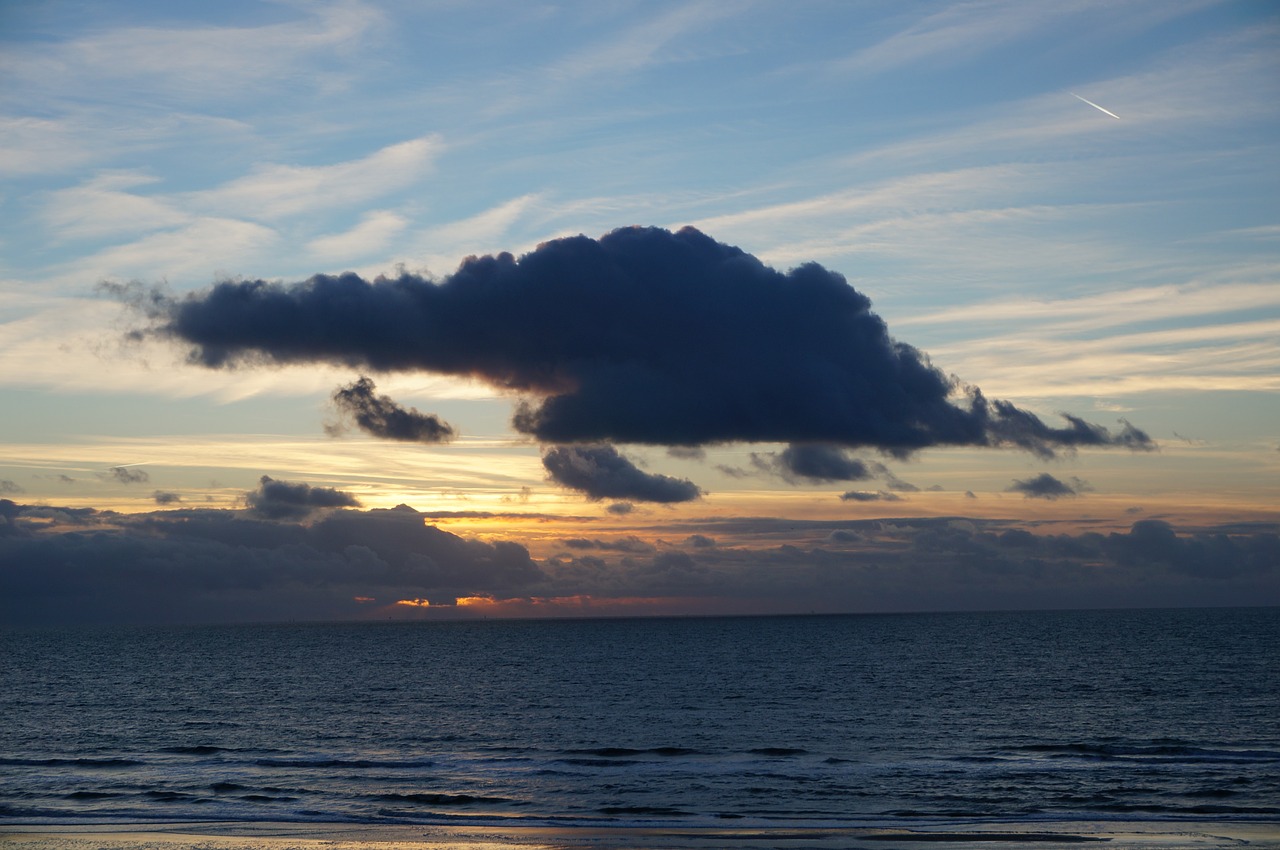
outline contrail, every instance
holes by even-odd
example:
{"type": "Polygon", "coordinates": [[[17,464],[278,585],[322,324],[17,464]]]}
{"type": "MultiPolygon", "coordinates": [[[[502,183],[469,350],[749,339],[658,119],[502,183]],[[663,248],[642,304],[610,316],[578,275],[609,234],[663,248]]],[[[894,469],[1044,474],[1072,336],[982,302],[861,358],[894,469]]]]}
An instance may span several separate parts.
{"type": "Polygon", "coordinates": [[[1111,117],[1120,120],[1120,116],[1089,100],[1078,95],[1071,91],[1072,96],[1110,116],[1111,117]]]}

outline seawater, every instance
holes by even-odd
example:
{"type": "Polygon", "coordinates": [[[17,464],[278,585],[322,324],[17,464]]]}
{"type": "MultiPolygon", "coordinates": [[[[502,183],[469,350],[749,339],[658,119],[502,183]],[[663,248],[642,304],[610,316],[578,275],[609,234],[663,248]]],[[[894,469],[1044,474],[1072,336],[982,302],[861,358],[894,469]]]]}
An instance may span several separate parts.
{"type": "Polygon", "coordinates": [[[1274,820],[1280,813],[1280,608],[744,618],[314,624],[11,631],[0,632],[0,820],[9,823],[194,820],[660,827],[916,825],[941,820],[1175,819],[1274,820]]]}

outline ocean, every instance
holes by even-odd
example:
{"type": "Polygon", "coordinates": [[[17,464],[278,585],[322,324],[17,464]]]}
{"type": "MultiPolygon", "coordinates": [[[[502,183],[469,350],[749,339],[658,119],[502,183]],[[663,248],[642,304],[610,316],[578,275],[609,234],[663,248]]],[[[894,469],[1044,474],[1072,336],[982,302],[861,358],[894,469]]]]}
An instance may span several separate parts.
{"type": "Polygon", "coordinates": [[[1033,824],[1049,820],[1280,821],[1280,608],[776,617],[303,624],[0,631],[0,825],[189,821],[669,828],[928,827],[967,822],[1033,824]]]}

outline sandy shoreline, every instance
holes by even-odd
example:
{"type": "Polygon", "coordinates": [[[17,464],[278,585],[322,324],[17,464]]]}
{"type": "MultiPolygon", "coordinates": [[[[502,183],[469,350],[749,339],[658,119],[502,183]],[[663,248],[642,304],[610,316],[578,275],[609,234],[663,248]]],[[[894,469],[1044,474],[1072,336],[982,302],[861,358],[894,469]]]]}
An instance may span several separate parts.
{"type": "Polygon", "coordinates": [[[53,825],[0,825],[0,845],[18,850],[247,850],[253,848],[284,850],[564,850],[583,848],[639,850],[683,850],[687,848],[881,848],[901,850],[946,847],[964,848],[1029,846],[1046,850],[1058,847],[1157,848],[1280,848],[1280,823],[1146,822],[1081,822],[963,824],[902,829],[873,828],[813,829],[671,829],[493,827],[264,823],[204,823],[53,825]]]}

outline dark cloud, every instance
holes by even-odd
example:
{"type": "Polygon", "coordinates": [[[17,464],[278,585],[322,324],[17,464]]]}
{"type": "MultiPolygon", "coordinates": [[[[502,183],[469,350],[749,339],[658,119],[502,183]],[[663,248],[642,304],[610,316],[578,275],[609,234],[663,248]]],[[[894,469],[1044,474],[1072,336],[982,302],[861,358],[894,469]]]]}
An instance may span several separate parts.
{"type": "Polygon", "coordinates": [[[840,495],[840,500],[847,501],[867,502],[874,501],[902,501],[902,498],[891,492],[885,491],[848,491],[840,495]]]}
{"type": "Polygon", "coordinates": [[[1118,434],[1065,413],[1066,427],[1052,427],[1034,415],[949,378],[915,348],[893,339],[867,299],[840,275],[811,262],[783,274],[735,247],[719,243],[698,231],[635,227],[616,230],[597,240],[581,236],[547,242],[518,259],[509,254],[468,258],[455,273],[437,282],[409,274],[367,281],[354,274],[314,277],[304,282],[228,281],[182,298],[125,286],[110,291],[151,317],[152,325],[138,335],[154,334],[190,345],[190,360],[211,367],[273,363],[322,362],[382,370],[421,370],[476,378],[524,397],[513,420],[516,428],[546,443],[614,442],[692,446],[730,442],[775,442],[871,447],[900,456],[934,445],[1015,446],[1043,456],[1080,446],[1154,447],[1149,437],[1126,422],[1118,434]]]}
{"type": "Polygon", "coordinates": [[[665,503],[683,502],[698,499],[702,494],[699,488],[690,481],[653,473],[646,473],[611,446],[561,446],[548,449],[543,456],[543,464],[551,479],[564,486],[581,492],[591,499],[617,499],[665,503]]]}
{"type": "Polygon", "coordinates": [[[713,538],[700,534],[695,534],[689,536],[685,541],[687,545],[700,549],[707,548],[712,548],[716,546],[716,542],[713,538]]]}
{"type": "Polygon", "coordinates": [[[105,479],[112,480],[124,484],[146,483],[150,480],[149,474],[143,469],[122,466],[111,468],[107,473],[101,474],[105,479]]]}
{"type": "Polygon", "coordinates": [[[587,545],[538,563],[516,542],[469,540],[428,525],[424,515],[410,508],[337,511],[301,520],[267,520],[246,510],[180,508],[129,515],[83,508],[22,505],[0,498],[0,624],[80,622],[183,622],[388,617],[399,599],[425,599],[434,607],[468,595],[504,599],[536,597],[647,598],[678,597],[695,601],[690,609],[726,612],[887,611],[1092,607],[1280,604],[1280,526],[1270,522],[1183,529],[1160,520],[1143,519],[1123,531],[1054,533],[1051,522],[1031,527],[1011,521],[953,518],[909,518],[829,521],[774,518],[714,518],[671,522],[684,546],[587,545]]]}
{"type": "Polygon", "coordinates": [[[519,492],[512,496],[503,496],[501,501],[508,502],[516,502],[525,503],[529,501],[533,494],[533,490],[527,486],[522,486],[519,492]]]}
{"type": "Polygon", "coordinates": [[[82,511],[82,523],[66,533],[47,534],[46,512],[0,500],[0,623],[117,622],[189,622],[351,618],[389,615],[399,599],[426,599],[447,605],[462,596],[482,595],[513,596],[540,585],[546,577],[524,548],[514,543],[469,540],[425,524],[422,515],[409,508],[331,513],[311,523],[260,519],[248,511],[184,509],[129,515],[82,511]]]}
{"type": "Polygon", "coordinates": [[[18,533],[18,528],[16,522],[18,517],[22,511],[21,507],[11,500],[7,499],[0,499],[0,537],[18,533]]]}
{"type": "MultiPolygon", "coordinates": [[[[885,465],[878,463],[871,464],[874,473],[884,481],[887,490],[899,492],[919,492],[920,488],[916,485],[899,478],[885,465]]],[[[941,490],[940,486],[934,485],[930,490],[941,490]]]]}
{"type": "Polygon", "coordinates": [[[757,468],[778,474],[790,481],[820,482],[851,481],[869,478],[872,474],[868,464],[856,458],[850,457],[844,449],[838,446],[815,444],[794,444],[777,453],[752,453],[752,460],[757,468]]]}
{"type": "Polygon", "coordinates": [[[563,541],[564,545],[571,549],[593,549],[634,553],[647,553],[655,551],[655,545],[633,536],[626,536],[621,538],[607,539],[577,538],[568,538],[563,541]]]}
{"type": "MultiPolygon", "coordinates": [[[[447,442],[456,436],[456,430],[433,414],[424,414],[414,408],[404,408],[387,396],[375,394],[376,386],[370,378],[362,376],[351,385],[338,388],[332,395],[333,403],[344,420],[353,421],[358,428],[375,437],[399,441],[430,443],[447,442]]],[[[337,426],[326,428],[332,433],[339,433],[343,427],[341,423],[337,426]]]]}
{"type": "Polygon", "coordinates": [[[528,520],[542,522],[577,522],[588,523],[597,521],[599,517],[589,516],[580,516],[511,511],[503,512],[472,510],[440,510],[434,511],[418,512],[425,520],[494,519],[528,520]]]}
{"type": "Polygon", "coordinates": [[[13,481],[8,479],[0,480],[0,493],[17,494],[24,492],[23,488],[21,487],[13,481]]]}
{"type": "Polygon", "coordinates": [[[322,508],[360,507],[359,501],[350,494],[333,488],[317,487],[301,482],[288,482],[276,480],[264,475],[260,480],[258,488],[245,494],[246,505],[253,512],[268,519],[300,518],[322,508]]]}
{"type": "Polygon", "coordinates": [[[172,492],[156,490],[153,494],[153,498],[158,505],[169,505],[181,502],[181,497],[177,494],[172,492]]]}
{"type": "Polygon", "coordinates": [[[631,514],[635,509],[634,503],[629,502],[614,502],[605,509],[610,513],[621,516],[631,514]]]}
{"type": "Polygon", "coordinates": [[[635,556],[554,559],[546,565],[557,593],[626,596],[733,596],[741,610],[759,604],[772,611],[864,611],[1268,604],[1280,602],[1280,537],[1274,524],[1237,533],[1227,527],[1183,533],[1164,523],[1141,520],[1124,533],[1037,534],[1004,521],[936,518],[848,522],[761,519],[700,520],[683,525],[731,535],[740,543],[693,550],[677,561],[663,550],[646,559],[635,556]],[[784,527],[791,542],[762,546],[784,527]]]}
{"type": "Polygon", "coordinates": [[[1073,478],[1070,484],[1066,483],[1047,473],[1043,473],[1033,478],[1016,480],[1007,488],[1007,492],[1020,492],[1027,498],[1039,498],[1051,500],[1066,497],[1074,497],[1085,491],[1091,489],[1087,483],[1078,478],[1073,478]]]}

